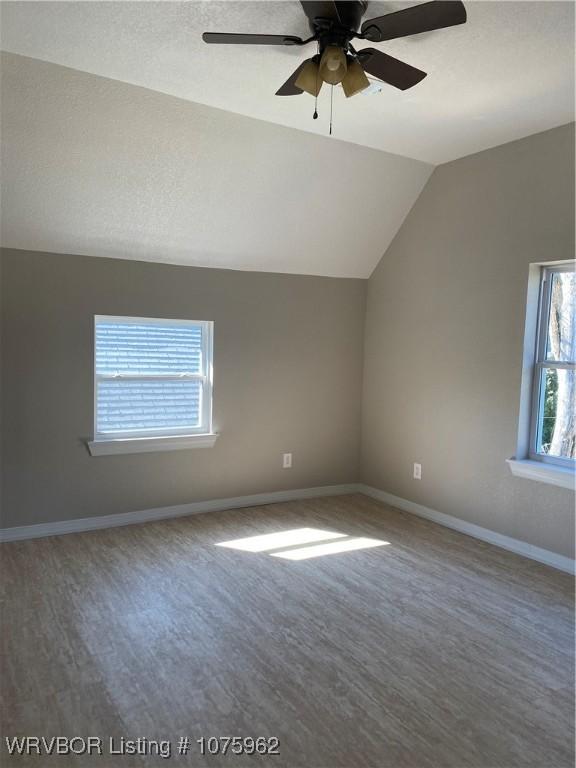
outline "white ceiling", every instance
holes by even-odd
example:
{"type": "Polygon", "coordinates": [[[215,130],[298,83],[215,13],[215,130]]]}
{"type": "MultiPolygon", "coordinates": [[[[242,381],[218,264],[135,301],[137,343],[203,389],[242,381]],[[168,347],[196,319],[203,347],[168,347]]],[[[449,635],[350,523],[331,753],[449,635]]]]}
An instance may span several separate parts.
{"type": "Polygon", "coordinates": [[[432,166],[418,161],[244,117],[135,86],[27,57],[4,53],[1,60],[2,246],[19,249],[170,262],[200,266],[346,277],[369,277],[432,172],[432,166]]]}
{"type": "MultiPolygon", "coordinates": [[[[380,94],[345,99],[340,89],[335,89],[335,136],[340,139],[436,164],[569,122],[574,116],[574,2],[482,2],[467,0],[468,24],[377,45],[377,47],[428,72],[428,77],[412,90],[403,93],[387,86],[380,94]]],[[[274,97],[275,92],[310,49],[254,46],[208,46],[201,41],[202,31],[258,32],[308,35],[307,22],[298,2],[211,1],[207,2],[2,2],[2,49],[60,64],[275,123],[326,135],[328,120],[328,91],[325,87],[319,106],[320,119],[312,121],[313,99],[307,95],[286,98],[274,97]]],[[[366,18],[415,4],[411,2],[372,2],[366,18]]]]}

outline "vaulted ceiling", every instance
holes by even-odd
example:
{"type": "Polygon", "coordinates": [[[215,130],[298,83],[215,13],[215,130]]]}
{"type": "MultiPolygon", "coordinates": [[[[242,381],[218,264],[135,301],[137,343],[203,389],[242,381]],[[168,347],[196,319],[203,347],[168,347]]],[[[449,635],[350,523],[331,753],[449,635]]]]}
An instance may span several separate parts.
{"type": "MultiPolygon", "coordinates": [[[[385,86],[380,93],[347,99],[335,88],[334,136],[328,138],[328,88],[319,101],[320,120],[312,121],[313,99],[307,95],[279,99],[273,93],[307,54],[296,48],[206,46],[200,39],[203,30],[307,34],[306,20],[298,2],[2,2],[2,122],[2,244],[9,247],[232,268],[366,278],[381,258],[436,164],[571,121],[574,113],[574,7],[572,2],[467,2],[468,24],[376,46],[430,73],[412,91],[400,92],[385,86]]],[[[379,15],[413,3],[373,2],[366,16],[379,15]]]]}
{"type": "MultiPolygon", "coordinates": [[[[437,164],[569,122],[574,112],[574,2],[562,2],[483,2],[464,0],[469,20],[463,25],[382,43],[374,46],[427,72],[429,76],[407,93],[386,86],[381,93],[345,99],[340,88],[335,89],[335,137],[355,143],[437,164]]],[[[212,0],[197,2],[2,2],[2,49],[171,94],[178,97],[287,126],[328,135],[329,89],[322,89],[318,121],[312,120],[313,99],[306,94],[296,97],[274,97],[274,93],[301,61],[313,52],[313,46],[302,48],[270,46],[207,46],[201,39],[202,31],[261,32],[309,36],[307,20],[298,1],[212,0]]],[[[417,3],[411,2],[370,2],[365,18],[382,15],[417,3]]]]}
{"type": "Polygon", "coordinates": [[[5,52],[2,57],[2,167],[1,236],[4,247],[171,262],[201,266],[347,277],[367,277],[375,267],[431,173],[433,167],[417,161],[275,125],[176,98],[150,90],[5,52]]]}

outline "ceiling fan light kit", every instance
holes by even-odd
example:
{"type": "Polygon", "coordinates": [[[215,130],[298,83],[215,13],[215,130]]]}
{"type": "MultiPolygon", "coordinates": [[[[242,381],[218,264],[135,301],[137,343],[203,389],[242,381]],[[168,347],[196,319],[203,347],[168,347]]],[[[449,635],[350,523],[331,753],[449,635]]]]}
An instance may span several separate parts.
{"type": "Polygon", "coordinates": [[[290,35],[203,33],[203,41],[212,44],[237,44],[303,46],[314,41],[318,49],[318,54],[301,63],[275,94],[279,96],[293,96],[306,92],[317,98],[323,82],[333,85],[341,84],[347,98],[366,90],[370,85],[366,73],[389,85],[401,90],[412,88],[426,77],[426,73],[375,48],[366,48],[356,51],[352,44],[355,39],[377,43],[463,24],[468,19],[462,0],[433,0],[360,23],[369,6],[367,0],[327,0],[323,1],[301,0],[301,5],[307,17],[312,35],[306,39],[290,35]]]}
{"type": "Polygon", "coordinates": [[[306,61],[298,76],[295,81],[295,86],[315,97],[319,94],[323,81],[320,75],[320,70],[318,56],[306,61]]]}
{"type": "Polygon", "coordinates": [[[346,74],[347,68],[346,54],[342,48],[330,45],[325,48],[322,54],[320,62],[320,75],[323,81],[331,85],[336,85],[342,82],[346,74]]]}
{"type": "Polygon", "coordinates": [[[370,83],[360,63],[355,59],[349,57],[346,76],[344,78],[342,82],[342,87],[346,97],[349,98],[369,87],[370,83]]]}

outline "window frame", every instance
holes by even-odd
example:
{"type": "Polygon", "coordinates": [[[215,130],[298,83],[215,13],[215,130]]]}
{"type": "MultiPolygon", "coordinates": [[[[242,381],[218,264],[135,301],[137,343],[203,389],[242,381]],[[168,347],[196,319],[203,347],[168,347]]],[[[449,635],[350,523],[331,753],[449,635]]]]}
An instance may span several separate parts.
{"type": "Polygon", "coordinates": [[[553,265],[546,265],[541,267],[537,314],[537,325],[532,380],[528,456],[530,460],[568,469],[574,470],[576,463],[574,459],[552,456],[538,452],[538,446],[540,442],[541,428],[540,413],[544,406],[545,387],[543,373],[545,369],[551,369],[576,370],[576,363],[571,361],[552,361],[546,359],[552,283],[554,273],[573,272],[576,266],[576,262],[571,262],[553,265]]]}
{"type": "Polygon", "coordinates": [[[117,441],[131,441],[155,439],[159,441],[189,437],[198,438],[212,434],[213,388],[213,321],[201,321],[185,319],[155,318],[98,314],[94,316],[93,327],[93,388],[94,392],[93,417],[93,443],[105,443],[117,441]],[[162,326],[166,324],[202,328],[201,365],[201,373],[163,374],[154,375],[130,374],[98,374],[96,366],[96,329],[99,321],[107,321],[127,325],[135,325],[141,323],[162,326]],[[102,432],[98,430],[98,387],[100,381],[122,381],[120,380],[157,381],[183,381],[198,380],[202,382],[201,393],[200,424],[196,427],[181,427],[172,429],[164,427],[127,431],[112,431],[102,432]]]}

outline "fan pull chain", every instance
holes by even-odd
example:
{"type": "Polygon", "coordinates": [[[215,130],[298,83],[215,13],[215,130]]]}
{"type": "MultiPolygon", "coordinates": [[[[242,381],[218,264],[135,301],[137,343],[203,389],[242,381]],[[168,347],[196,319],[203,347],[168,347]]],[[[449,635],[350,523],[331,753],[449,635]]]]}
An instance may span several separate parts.
{"type": "Polygon", "coordinates": [[[333,93],[334,87],[332,84],[331,88],[330,103],[330,120],[329,131],[329,135],[332,135],[333,112],[333,93]]]}

